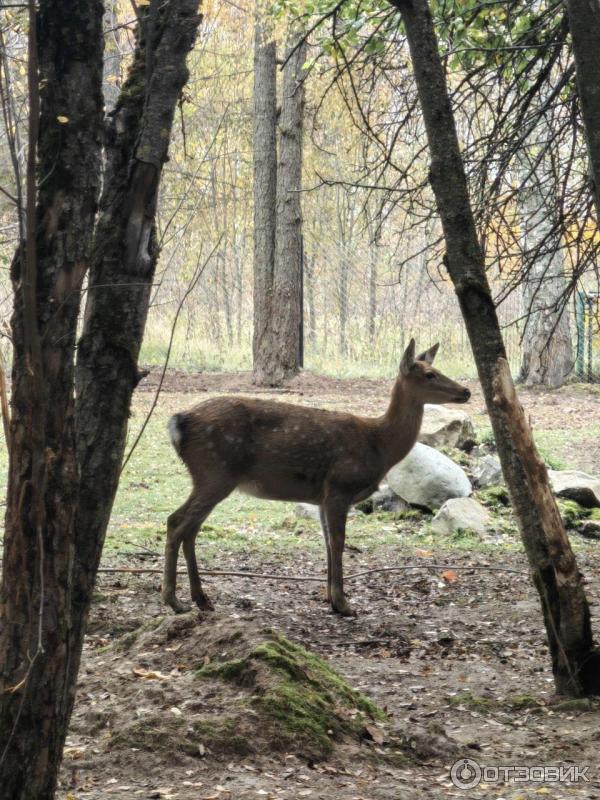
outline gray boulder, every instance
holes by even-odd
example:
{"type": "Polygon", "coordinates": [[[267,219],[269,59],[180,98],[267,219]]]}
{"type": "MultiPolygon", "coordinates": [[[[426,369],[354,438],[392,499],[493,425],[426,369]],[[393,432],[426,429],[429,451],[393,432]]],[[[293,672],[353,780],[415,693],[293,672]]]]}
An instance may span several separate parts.
{"type": "Polygon", "coordinates": [[[473,470],[473,475],[479,487],[484,488],[494,485],[504,485],[504,480],[499,459],[492,455],[485,455],[478,461],[473,470]]]}
{"type": "Polygon", "coordinates": [[[388,472],[386,480],[395,493],[411,504],[422,506],[433,510],[441,507],[447,499],[468,496],[472,493],[471,484],[465,472],[446,456],[429,446],[417,443],[405,458],[388,472]]]}
{"type": "Polygon", "coordinates": [[[491,517],[489,511],[475,500],[469,497],[461,497],[446,501],[432,521],[431,526],[436,533],[451,534],[461,530],[471,530],[481,535],[485,534],[491,524],[491,517]]]}
{"type": "Polygon", "coordinates": [[[295,512],[296,516],[302,519],[306,519],[315,520],[320,523],[320,517],[319,506],[307,503],[298,503],[295,508],[295,512]]]}
{"type": "Polygon", "coordinates": [[[583,536],[591,539],[600,540],[600,522],[589,520],[585,521],[577,531],[579,533],[583,536]]]}
{"type": "Polygon", "coordinates": [[[582,472],[574,470],[548,470],[553,492],[558,496],[573,500],[586,508],[600,507],[600,479],[594,477],[582,472]]]}
{"type": "Polygon", "coordinates": [[[418,441],[429,446],[437,448],[446,447],[463,449],[473,445],[476,441],[476,435],[470,418],[464,411],[439,405],[425,404],[423,420],[418,441]]]}
{"type": "Polygon", "coordinates": [[[379,490],[375,492],[368,498],[356,504],[356,508],[366,514],[368,514],[379,511],[396,513],[404,511],[409,508],[409,504],[395,493],[387,484],[382,484],[379,490]]]}

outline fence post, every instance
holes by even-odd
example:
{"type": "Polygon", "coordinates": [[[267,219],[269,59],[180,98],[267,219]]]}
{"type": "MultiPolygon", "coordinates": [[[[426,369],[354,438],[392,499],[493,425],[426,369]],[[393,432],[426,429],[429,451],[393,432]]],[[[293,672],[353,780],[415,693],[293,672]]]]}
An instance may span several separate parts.
{"type": "Polygon", "coordinates": [[[576,296],[575,310],[577,337],[576,348],[576,364],[575,371],[578,378],[583,379],[584,373],[585,345],[585,293],[582,291],[577,291],[576,296]]]}
{"type": "Polygon", "coordinates": [[[300,301],[299,329],[298,352],[298,366],[303,369],[304,365],[304,241],[302,233],[300,236],[300,285],[299,289],[300,301]]]}

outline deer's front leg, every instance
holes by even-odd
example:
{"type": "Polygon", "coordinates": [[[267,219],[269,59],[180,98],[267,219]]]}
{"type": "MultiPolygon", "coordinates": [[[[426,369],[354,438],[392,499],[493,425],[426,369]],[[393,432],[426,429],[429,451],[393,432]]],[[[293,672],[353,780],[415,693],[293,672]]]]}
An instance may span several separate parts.
{"type": "Polygon", "coordinates": [[[330,575],[329,584],[332,609],[343,616],[352,616],[353,612],[345,597],[343,587],[343,554],[345,542],[345,528],[350,502],[345,497],[337,495],[328,495],[323,503],[323,507],[326,519],[329,542],[330,562],[330,575]]]}
{"type": "Polygon", "coordinates": [[[327,520],[322,504],[319,508],[321,526],[326,547],[327,561],[327,573],[326,596],[327,602],[331,604],[331,550],[327,525],[327,520]]]}

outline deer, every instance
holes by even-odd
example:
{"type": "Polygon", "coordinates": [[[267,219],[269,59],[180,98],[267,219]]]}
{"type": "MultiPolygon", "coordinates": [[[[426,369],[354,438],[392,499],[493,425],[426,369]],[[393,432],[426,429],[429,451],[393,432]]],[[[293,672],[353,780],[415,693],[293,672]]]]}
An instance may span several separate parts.
{"type": "Polygon", "coordinates": [[[198,531],[213,509],[235,489],[262,499],[301,502],[318,505],[327,558],[327,600],[333,611],[343,616],[354,615],[343,588],[343,557],[348,513],[352,505],[365,499],[375,492],[386,473],[406,456],[417,441],[426,403],[466,403],[471,391],[432,367],[439,343],[415,357],[415,340],[411,339],[402,357],[387,411],[381,416],[372,418],[270,400],[228,396],[206,400],[188,411],[173,415],[167,424],[171,442],[190,473],[193,485],[189,499],[168,517],[162,600],[177,613],[189,611],[189,607],[178,600],[176,593],[177,560],[182,545],[187,567],[192,601],[202,610],[213,610],[213,605],[204,590],[198,573],[195,544],[198,531]]]}

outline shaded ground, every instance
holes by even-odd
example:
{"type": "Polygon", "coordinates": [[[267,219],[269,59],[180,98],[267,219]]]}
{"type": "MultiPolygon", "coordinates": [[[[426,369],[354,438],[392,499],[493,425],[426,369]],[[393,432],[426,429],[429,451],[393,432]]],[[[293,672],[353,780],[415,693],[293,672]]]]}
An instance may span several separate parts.
{"type": "MultiPolygon", "coordinates": [[[[538,604],[525,575],[500,572],[459,570],[457,566],[470,563],[524,566],[519,556],[475,557],[449,552],[436,554],[435,561],[455,570],[459,579],[450,583],[440,578],[443,570],[376,575],[356,584],[351,591],[360,616],[349,621],[332,616],[322,601],[321,589],[307,584],[236,579],[206,579],[218,608],[214,616],[191,615],[168,637],[128,651],[104,648],[124,631],[163,617],[156,578],[101,579],[91,624],[63,774],[64,788],[76,797],[128,796],[194,798],[298,797],[393,800],[400,798],[465,796],[450,784],[449,767],[458,757],[474,757],[483,765],[590,765],[594,786],[538,784],[530,787],[498,785],[469,790],[468,797],[535,797],[535,789],[546,788],[546,797],[600,797],[597,755],[600,732],[600,705],[555,705],[538,604]],[[221,690],[193,675],[204,662],[214,626],[234,628],[241,624],[271,626],[330,660],[351,685],[363,691],[391,715],[391,727],[398,726],[414,741],[403,764],[388,763],[385,744],[348,742],[337,747],[329,761],[314,764],[291,753],[236,755],[211,751],[211,738],[195,737],[196,750],[181,747],[172,727],[182,719],[192,723],[193,715],[205,709],[229,711],[221,690]],[[133,720],[158,730],[158,743],[122,735],[133,720]]],[[[579,553],[596,615],[598,610],[598,556],[579,553]]],[[[224,562],[224,567],[284,572],[295,565],[252,560],[224,562]]],[[[351,552],[346,562],[349,570],[389,563],[389,552],[367,558],[351,552]]],[[[323,561],[304,558],[300,572],[320,573],[323,561]]],[[[230,697],[242,691],[228,688],[230,697]]]]}
{"type": "MultiPolygon", "coordinates": [[[[160,574],[101,573],[94,602],[59,795],[63,800],[136,797],[208,800],[243,798],[328,798],[332,800],[398,800],[402,798],[600,798],[600,703],[561,703],[555,698],[538,604],[513,527],[505,525],[495,541],[432,536],[427,519],[383,515],[354,515],[349,524],[346,574],[379,567],[435,564],[431,569],[372,574],[347,583],[358,618],[341,619],[328,612],[321,584],[233,577],[205,578],[206,586],[217,607],[215,614],[171,617],[159,602],[160,574]],[[222,746],[197,722],[207,713],[230,717],[233,706],[247,701],[247,689],[198,679],[195,672],[216,655],[216,631],[247,631],[250,637],[268,626],[325,658],[355,688],[367,695],[389,714],[389,722],[359,739],[342,736],[326,761],[312,761],[303,747],[264,748],[268,740],[259,718],[253,730],[251,714],[239,731],[257,752],[246,753],[222,746]],[[465,791],[450,781],[450,767],[459,758],[475,758],[482,766],[589,765],[590,783],[485,783],[465,791]]],[[[164,519],[185,497],[187,482],[183,469],[167,445],[163,427],[169,414],[217,392],[253,392],[248,376],[180,376],[169,373],[155,416],[124,474],[109,532],[103,567],[161,569],[164,519]]],[[[197,544],[202,565],[225,570],[275,573],[284,576],[323,575],[324,555],[317,524],[295,518],[289,504],[272,504],[234,495],[215,510],[197,544]]],[[[557,393],[524,393],[523,399],[550,459],[600,473],[600,404],[594,391],[572,387],[557,393]]],[[[292,401],[377,414],[386,406],[389,381],[338,381],[305,374],[293,386],[292,401]]],[[[600,614],[600,556],[596,544],[572,538],[585,577],[596,631],[600,614]]],[[[136,397],[131,439],[144,421],[158,378],[151,374],[136,397]]],[[[479,394],[468,408],[483,436],[487,430],[479,394]]],[[[179,576],[181,597],[187,594],[187,578],[179,576]]]]}

